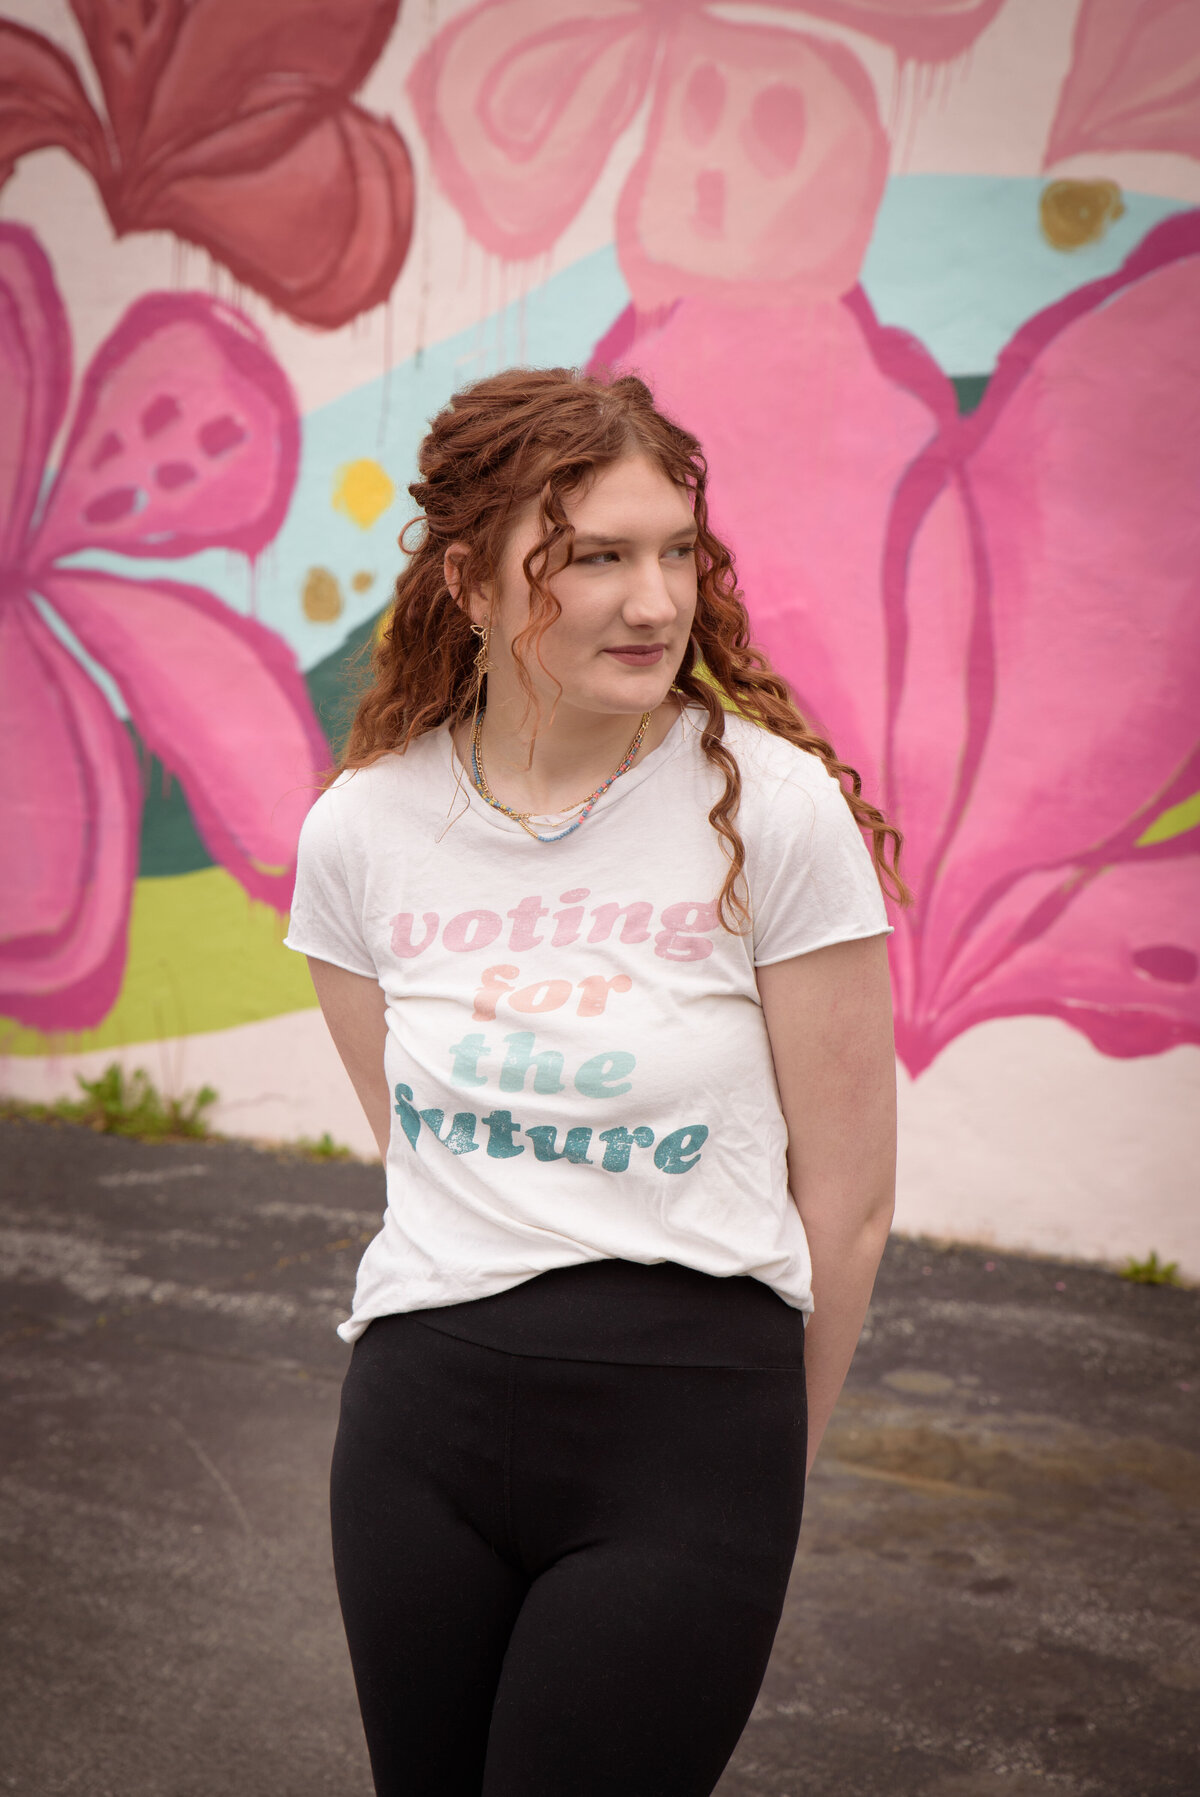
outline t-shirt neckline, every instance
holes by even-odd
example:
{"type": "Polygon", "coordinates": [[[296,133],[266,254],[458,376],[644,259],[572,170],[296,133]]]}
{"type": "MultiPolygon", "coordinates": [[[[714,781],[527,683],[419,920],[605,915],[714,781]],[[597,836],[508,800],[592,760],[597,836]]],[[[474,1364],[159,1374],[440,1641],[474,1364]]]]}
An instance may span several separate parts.
{"type": "MultiPolygon", "coordinates": [[[[587,821],[612,808],[672,758],[684,742],[687,729],[694,722],[686,716],[691,708],[685,702],[661,742],[611,785],[595,803],[587,821]]],[[[528,838],[528,832],[514,818],[488,804],[475,788],[469,765],[462,766],[448,725],[443,727],[444,750],[451,779],[459,784],[473,813],[507,834],[528,838]]],[[[531,815],[531,822],[539,834],[549,834],[566,827],[578,813],[577,808],[566,812],[531,815]]]]}

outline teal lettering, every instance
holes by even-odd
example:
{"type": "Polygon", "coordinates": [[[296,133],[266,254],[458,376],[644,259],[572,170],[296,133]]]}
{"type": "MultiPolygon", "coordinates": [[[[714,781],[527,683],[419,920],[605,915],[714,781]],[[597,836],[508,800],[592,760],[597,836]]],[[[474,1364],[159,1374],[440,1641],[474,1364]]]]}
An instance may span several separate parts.
{"type": "Polygon", "coordinates": [[[439,1107],[422,1110],[419,1114],[429,1127],[439,1142],[455,1155],[467,1154],[477,1149],[479,1145],[474,1138],[476,1119],[474,1113],[455,1113],[449,1132],[443,1135],[444,1113],[439,1107]]]}
{"type": "Polygon", "coordinates": [[[499,1077],[500,1090],[507,1092],[520,1092],[524,1090],[527,1072],[531,1066],[535,1069],[534,1090],[542,1094],[554,1094],[563,1090],[562,1075],[564,1060],[563,1054],[552,1049],[533,1054],[534,1032],[514,1032],[504,1036],[508,1049],[499,1077]]]}
{"type": "Polygon", "coordinates": [[[694,1166],[700,1157],[700,1150],[709,1133],[708,1126],[696,1125],[676,1130],[661,1140],[654,1154],[655,1165],[660,1171],[671,1174],[682,1174],[694,1166]]]}
{"type": "Polygon", "coordinates": [[[405,1084],[398,1084],[394,1089],[395,1102],[394,1109],[401,1119],[402,1128],[411,1145],[415,1150],[420,1130],[421,1119],[412,1102],[413,1094],[411,1087],[405,1084]]]}
{"type": "Polygon", "coordinates": [[[616,1097],[632,1090],[632,1083],[625,1078],[636,1066],[636,1056],[626,1051],[611,1051],[594,1056],[582,1064],[575,1076],[575,1086],[582,1095],[595,1098],[616,1097]]]}
{"type": "Polygon", "coordinates": [[[631,1132],[622,1127],[616,1127],[600,1133],[599,1139],[606,1144],[602,1165],[603,1170],[622,1173],[628,1169],[632,1146],[647,1148],[654,1143],[654,1131],[646,1126],[638,1126],[631,1132]]]}
{"type": "Polygon", "coordinates": [[[478,1073],[478,1061],[488,1050],[488,1045],[482,1033],[471,1031],[449,1049],[453,1059],[451,1074],[452,1082],[460,1086],[477,1087],[487,1085],[486,1077],[478,1073]]]}
{"type": "Polygon", "coordinates": [[[563,1150],[557,1150],[557,1129],[550,1125],[528,1127],[524,1133],[533,1140],[535,1157],[538,1161],[549,1162],[564,1158],[575,1164],[591,1164],[587,1158],[593,1130],[588,1127],[575,1127],[568,1130],[563,1150]]]}
{"type": "Polygon", "coordinates": [[[489,1132],[487,1155],[492,1158],[512,1158],[525,1152],[524,1145],[513,1142],[514,1133],[522,1127],[514,1122],[511,1111],[498,1110],[482,1118],[482,1122],[489,1132]]]}

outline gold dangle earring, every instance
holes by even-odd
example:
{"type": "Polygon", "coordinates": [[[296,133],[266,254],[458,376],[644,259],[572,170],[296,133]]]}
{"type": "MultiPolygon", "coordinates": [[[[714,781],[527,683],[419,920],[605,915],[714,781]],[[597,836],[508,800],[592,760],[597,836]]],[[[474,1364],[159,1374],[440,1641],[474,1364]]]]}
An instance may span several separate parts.
{"type": "Polygon", "coordinates": [[[475,676],[474,702],[471,731],[473,740],[478,727],[483,686],[488,669],[490,645],[490,618],[487,624],[481,625],[474,624],[470,626],[472,633],[481,640],[474,660],[475,676]]]}

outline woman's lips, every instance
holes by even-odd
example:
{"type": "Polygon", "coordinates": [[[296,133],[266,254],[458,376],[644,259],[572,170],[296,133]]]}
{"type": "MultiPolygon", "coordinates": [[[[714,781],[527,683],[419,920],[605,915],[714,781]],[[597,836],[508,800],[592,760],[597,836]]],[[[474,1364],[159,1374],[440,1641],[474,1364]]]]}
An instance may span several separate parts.
{"type": "Polygon", "coordinates": [[[633,646],[607,649],[603,652],[631,666],[643,667],[655,664],[660,660],[665,652],[665,646],[661,644],[654,644],[643,647],[633,646]]]}

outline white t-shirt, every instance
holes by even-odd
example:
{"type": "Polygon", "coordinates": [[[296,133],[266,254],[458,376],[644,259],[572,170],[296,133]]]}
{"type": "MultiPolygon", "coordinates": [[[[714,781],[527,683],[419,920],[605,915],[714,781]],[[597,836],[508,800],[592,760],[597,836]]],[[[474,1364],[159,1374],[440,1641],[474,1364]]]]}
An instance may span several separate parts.
{"type": "Polygon", "coordinates": [[[360,1262],[353,1312],[337,1333],[352,1343],[374,1317],[491,1296],[549,1269],[610,1257],[645,1263],[674,1261],[715,1276],[753,1275],[806,1315],[813,1309],[806,1233],[787,1186],[786,1137],[754,967],[890,928],[871,858],[840,790],[819,759],[731,714],[724,737],[743,774],[738,826],[744,841],[753,930],[733,935],[719,924],[715,906],[729,863],[708,814],[724,782],[702,753],[698,711],[684,711],[663,742],[609,788],[581,827],[557,843],[540,843],[481,798],[461,769],[445,727],[339,780],[316,801],[302,829],[288,947],[378,980],[386,996],[385,1074],[394,1102],[384,1223],[360,1262]]]}

